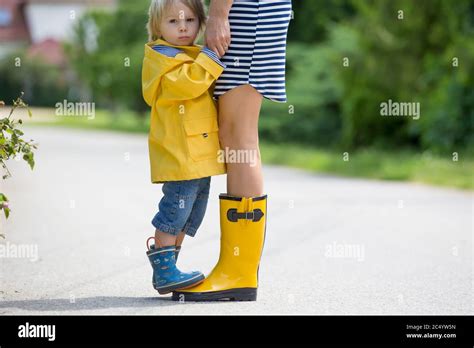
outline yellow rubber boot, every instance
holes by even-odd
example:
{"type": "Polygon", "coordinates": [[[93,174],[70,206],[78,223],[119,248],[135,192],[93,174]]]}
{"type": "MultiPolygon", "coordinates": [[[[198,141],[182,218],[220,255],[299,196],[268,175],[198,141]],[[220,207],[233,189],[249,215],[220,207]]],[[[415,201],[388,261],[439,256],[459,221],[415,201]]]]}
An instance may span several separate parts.
{"type": "Polygon", "coordinates": [[[213,270],[200,285],[184,290],[174,291],[172,299],[176,301],[217,301],[221,300],[242,301],[255,301],[257,297],[258,279],[258,273],[261,255],[263,249],[266,229],[267,201],[267,195],[252,198],[236,197],[223,194],[219,195],[220,203],[220,225],[221,229],[220,252],[219,260],[213,270]]]}

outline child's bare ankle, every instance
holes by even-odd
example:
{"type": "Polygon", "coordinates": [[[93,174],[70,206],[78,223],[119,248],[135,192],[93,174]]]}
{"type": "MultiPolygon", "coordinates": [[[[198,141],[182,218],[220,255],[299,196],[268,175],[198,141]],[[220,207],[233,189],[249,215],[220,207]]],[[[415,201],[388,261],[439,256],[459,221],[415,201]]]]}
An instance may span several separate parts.
{"type": "Polygon", "coordinates": [[[156,229],[155,232],[155,245],[158,247],[175,246],[177,237],[167,233],[165,233],[156,229]]]}

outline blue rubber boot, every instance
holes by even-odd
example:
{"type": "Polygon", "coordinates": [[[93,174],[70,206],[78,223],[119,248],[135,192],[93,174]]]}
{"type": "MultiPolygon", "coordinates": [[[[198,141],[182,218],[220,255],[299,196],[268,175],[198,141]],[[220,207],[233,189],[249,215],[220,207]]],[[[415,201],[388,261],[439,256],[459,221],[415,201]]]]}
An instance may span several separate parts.
{"type": "MultiPolygon", "coordinates": [[[[179,254],[181,250],[181,244],[184,238],[184,236],[178,236],[178,238],[176,242],[177,243],[176,245],[175,256],[176,262],[177,262],[179,254]]],[[[153,237],[150,237],[147,242],[147,246],[149,241],[149,240],[154,239],[153,237]]],[[[149,249],[154,248],[154,245],[151,245],[149,248],[149,249]]]]}
{"type": "MultiPolygon", "coordinates": [[[[175,248],[175,258],[177,264],[178,257],[181,249],[181,246],[176,245],[175,248]]],[[[156,246],[152,245],[151,244],[150,249],[154,249],[155,247],[156,246]]]]}
{"type": "Polygon", "coordinates": [[[167,246],[156,249],[154,245],[146,252],[153,269],[153,275],[152,280],[153,286],[161,295],[166,294],[178,289],[183,289],[191,287],[201,283],[205,278],[203,274],[197,271],[188,273],[182,272],[176,267],[176,258],[175,254],[176,250],[176,246],[167,246]]]}

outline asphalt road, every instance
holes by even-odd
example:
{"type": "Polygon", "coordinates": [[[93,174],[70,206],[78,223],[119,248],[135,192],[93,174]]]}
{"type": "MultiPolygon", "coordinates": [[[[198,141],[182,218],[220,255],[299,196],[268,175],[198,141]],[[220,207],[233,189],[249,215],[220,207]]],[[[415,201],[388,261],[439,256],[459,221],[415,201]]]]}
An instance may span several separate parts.
{"type": "MultiPolygon", "coordinates": [[[[469,314],[473,314],[473,196],[469,192],[405,183],[362,180],[325,176],[277,166],[264,166],[265,191],[268,195],[268,217],[266,242],[261,264],[258,301],[247,303],[173,303],[168,296],[160,296],[151,286],[151,269],[145,254],[145,239],[154,233],[150,223],[162,194],[160,185],[150,184],[146,136],[94,131],[30,127],[25,127],[26,135],[39,142],[35,170],[31,171],[23,161],[8,162],[13,177],[2,183],[0,189],[11,199],[11,219],[1,219],[1,229],[8,238],[0,241],[3,252],[0,262],[0,314],[469,314]],[[24,254],[13,256],[15,251],[23,250],[24,254]]],[[[196,238],[186,240],[178,264],[183,270],[197,269],[208,273],[218,258],[219,233],[218,226],[218,194],[225,191],[225,176],[213,177],[208,212],[196,238]]]]}

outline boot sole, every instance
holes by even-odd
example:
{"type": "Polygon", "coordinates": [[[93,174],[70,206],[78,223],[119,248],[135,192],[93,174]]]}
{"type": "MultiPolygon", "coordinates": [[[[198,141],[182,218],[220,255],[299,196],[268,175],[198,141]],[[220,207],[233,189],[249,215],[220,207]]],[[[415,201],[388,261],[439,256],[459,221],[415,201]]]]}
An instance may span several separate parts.
{"type": "Polygon", "coordinates": [[[256,301],[257,297],[257,288],[235,288],[237,289],[232,289],[220,291],[206,292],[200,292],[193,293],[174,291],[172,297],[172,301],[189,301],[193,302],[216,301],[256,301]]]}
{"type": "Polygon", "coordinates": [[[164,295],[172,292],[179,289],[184,289],[196,286],[204,281],[205,277],[204,275],[197,276],[199,277],[194,278],[182,283],[169,285],[170,286],[159,288],[160,289],[156,288],[154,289],[157,290],[160,295],[164,295]]]}

